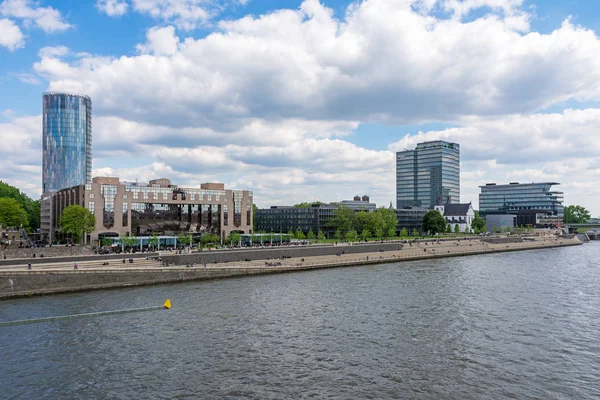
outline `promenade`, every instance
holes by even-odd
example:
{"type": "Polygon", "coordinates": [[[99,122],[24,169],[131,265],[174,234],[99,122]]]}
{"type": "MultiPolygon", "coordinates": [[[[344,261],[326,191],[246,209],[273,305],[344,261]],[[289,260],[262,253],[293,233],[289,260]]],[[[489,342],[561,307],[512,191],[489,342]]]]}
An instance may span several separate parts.
{"type": "Polygon", "coordinates": [[[162,262],[137,258],[131,263],[120,260],[98,260],[79,262],[75,271],[73,262],[65,262],[38,264],[32,266],[30,271],[26,265],[13,265],[0,267],[0,298],[17,297],[25,295],[67,292],[193,280],[225,278],[238,276],[288,272],[314,269],[395,262],[436,258],[548,248],[577,245],[581,244],[580,239],[545,238],[509,243],[490,243],[486,239],[475,238],[469,239],[439,241],[435,240],[414,242],[404,244],[402,249],[390,251],[365,252],[350,254],[346,252],[353,245],[345,244],[334,246],[338,255],[331,255],[274,259],[258,259],[232,262],[187,264],[164,266],[162,262]]]}

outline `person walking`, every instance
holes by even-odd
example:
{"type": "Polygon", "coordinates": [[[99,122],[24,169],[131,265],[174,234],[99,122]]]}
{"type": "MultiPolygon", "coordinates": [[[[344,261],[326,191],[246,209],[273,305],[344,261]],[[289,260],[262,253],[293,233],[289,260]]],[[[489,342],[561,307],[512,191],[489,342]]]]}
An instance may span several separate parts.
{"type": "Polygon", "coordinates": [[[78,266],[76,262],[74,265],[74,270],[78,270],[78,266]]]}
{"type": "Polygon", "coordinates": [[[32,265],[30,261],[28,264],[28,270],[32,270],[32,265]]]}

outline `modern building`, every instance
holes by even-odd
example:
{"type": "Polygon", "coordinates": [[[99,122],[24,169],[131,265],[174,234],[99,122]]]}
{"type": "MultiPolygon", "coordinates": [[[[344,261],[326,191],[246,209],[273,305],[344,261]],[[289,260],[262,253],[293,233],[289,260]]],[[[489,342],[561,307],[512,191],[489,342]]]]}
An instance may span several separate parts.
{"type": "Polygon", "coordinates": [[[61,213],[67,206],[77,204],[89,209],[96,216],[96,229],[85,239],[88,243],[106,237],[139,236],[159,235],[168,236],[184,233],[199,236],[206,233],[217,234],[223,241],[231,232],[252,233],[252,209],[253,195],[251,191],[243,190],[226,190],[223,183],[206,183],[197,188],[185,188],[174,185],[167,179],[157,179],[144,184],[122,182],[116,177],[96,177],[91,183],[60,190],[52,195],[52,209],[51,230],[54,235],[60,235],[59,224],[61,213]]]}
{"type": "Polygon", "coordinates": [[[375,203],[371,203],[369,196],[365,195],[361,197],[356,195],[352,200],[343,200],[338,203],[331,203],[334,204],[338,204],[341,206],[349,208],[355,212],[360,211],[372,212],[376,211],[377,207],[375,203]]]}
{"type": "Polygon", "coordinates": [[[42,181],[43,195],[41,201],[41,232],[48,236],[50,242],[53,238],[50,226],[52,203],[52,193],[63,189],[86,184],[91,182],[92,158],[92,104],[89,96],[59,92],[43,93],[42,104],[43,111],[42,128],[42,181]]]}
{"type": "Polygon", "coordinates": [[[271,233],[285,233],[291,231],[295,232],[298,229],[307,234],[311,230],[316,236],[319,231],[323,231],[327,237],[332,236],[334,232],[331,228],[327,227],[328,220],[334,216],[334,211],[339,208],[337,205],[329,204],[316,203],[309,207],[279,206],[273,206],[267,209],[258,209],[256,215],[256,223],[257,231],[271,233]]]}
{"type": "Polygon", "coordinates": [[[513,182],[508,184],[500,185],[489,183],[484,186],[480,186],[481,192],[479,196],[479,211],[481,216],[487,218],[488,215],[501,215],[505,214],[516,215],[518,225],[529,225],[539,227],[557,226],[561,223],[564,216],[563,193],[558,191],[553,191],[552,187],[560,184],[555,182],[523,183],[513,182]]]}
{"type": "Polygon", "coordinates": [[[464,204],[452,204],[436,205],[432,207],[434,209],[444,216],[447,225],[450,225],[451,232],[456,232],[456,229],[463,233],[470,233],[473,220],[475,216],[475,213],[471,203],[466,203],[464,204]]]}
{"type": "Polygon", "coordinates": [[[67,188],[91,182],[92,155],[92,105],[91,100],[88,96],[58,92],[43,93],[43,125],[42,146],[43,150],[42,159],[43,193],[54,192],[67,188]]]}
{"type": "Polygon", "coordinates": [[[305,233],[312,231],[316,236],[320,230],[328,237],[333,237],[335,230],[327,226],[327,222],[334,216],[334,211],[341,207],[346,207],[355,212],[365,211],[366,212],[372,212],[376,211],[377,207],[375,203],[371,203],[369,196],[365,195],[361,197],[356,195],[352,200],[344,200],[327,204],[323,203],[315,203],[308,207],[280,206],[273,206],[267,209],[261,209],[257,210],[256,219],[257,231],[271,233],[284,233],[300,230],[305,233]]]}
{"type": "Polygon", "coordinates": [[[429,208],[434,205],[460,202],[460,148],[459,144],[442,141],[432,141],[417,144],[415,150],[407,150],[396,153],[396,174],[397,208],[416,207],[429,208]]]}
{"type": "Polygon", "coordinates": [[[407,207],[399,209],[395,209],[398,221],[397,228],[397,232],[400,233],[404,227],[410,235],[415,229],[420,232],[422,232],[422,224],[423,218],[425,214],[428,210],[424,208],[416,207],[407,207]]]}

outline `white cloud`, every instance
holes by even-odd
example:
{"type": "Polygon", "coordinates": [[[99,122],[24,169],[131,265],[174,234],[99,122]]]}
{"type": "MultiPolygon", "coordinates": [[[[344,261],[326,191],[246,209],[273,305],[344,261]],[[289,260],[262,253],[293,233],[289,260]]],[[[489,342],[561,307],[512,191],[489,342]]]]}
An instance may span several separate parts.
{"type": "Polygon", "coordinates": [[[63,31],[68,29],[72,26],[64,21],[59,11],[51,7],[39,7],[38,4],[30,0],[4,0],[0,5],[0,15],[6,17],[20,19],[24,20],[25,24],[32,22],[39,28],[48,33],[63,31]]]}
{"type": "Polygon", "coordinates": [[[157,56],[164,55],[170,55],[174,54],[178,51],[179,39],[175,34],[175,28],[171,25],[166,27],[154,27],[149,29],[146,34],[147,40],[147,44],[140,44],[136,47],[140,53],[153,54],[157,56]]]}
{"type": "Polygon", "coordinates": [[[2,181],[14,185],[36,200],[41,194],[41,142],[40,138],[41,116],[15,117],[15,113],[10,110],[6,110],[1,114],[10,121],[0,124],[1,139],[0,144],[0,171],[3,171],[2,181]]]}
{"type": "Polygon", "coordinates": [[[194,29],[206,23],[211,18],[211,8],[212,2],[205,0],[132,0],[134,9],[139,12],[150,15],[151,17],[176,25],[179,29],[188,30],[194,29]]]}
{"type": "Polygon", "coordinates": [[[69,48],[65,46],[47,46],[42,48],[38,51],[38,55],[43,58],[44,57],[60,57],[68,55],[70,52],[69,48]]]}
{"type": "Polygon", "coordinates": [[[30,73],[19,73],[17,76],[19,80],[20,81],[27,84],[35,85],[39,85],[42,83],[40,79],[35,75],[30,73]]]}
{"type": "Polygon", "coordinates": [[[20,29],[13,21],[6,19],[0,19],[0,45],[5,47],[12,51],[16,49],[24,47],[24,36],[20,29]]]}
{"type": "Polygon", "coordinates": [[[102,12],[103,12],[109,16],[115,17],[124,15],[127,11],[128,5],[125,0],[97,0],[96,7],[102,12]]]}
{"type": "Polygon", "coordinates": [[[220,22],[220,30],[200,39],[176,37],[171,27],[150,29],[147,43],[138,47],[145,54],[115,58],[87,57],[69,62],[57,57],[44,57],[34,68],[49,79],[51,88],[86,92],[96,99],[96,106],[127,119],[185,125],[207,125],[251,117],[265,118],[348,119],[374,122],[399,123],[438,120],[452,121],[466,115],[498,115],[539,110],[570,99],[587,100],[600,98],[600,41],[593,31],[566,22],[551,34],[519,33],[506,27],[501,17],[489,15],[467,23],[419,14],[405,3],[391,0],[371,0],[351,6],[343,22],[336,20],[331,11],[314,0],[306,0],[299,10],[283,10],[260,16],[220,22]]]}

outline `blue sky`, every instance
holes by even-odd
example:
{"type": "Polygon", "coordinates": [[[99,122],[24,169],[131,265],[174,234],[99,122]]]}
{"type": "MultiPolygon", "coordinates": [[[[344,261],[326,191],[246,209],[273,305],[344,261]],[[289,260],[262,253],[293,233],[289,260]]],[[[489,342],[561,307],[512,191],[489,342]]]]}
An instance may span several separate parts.
{"type": "Polygon", "coordinates": [[[205,180],[220,180],[229,186],[254,190],[256,202],[262,207],[312,200],[334,201],[365,193],[382,205],[395,200],[394,151],[412,147],[420,141],[440,138],[461,142],[462,158],[461,201],[477,203],[478,186],[487,182],[551,180],[561,182],[567,204],[582,204],[600,216],[596,183],[600,175],[600,145],[593,141],[600,129],[600,39],[600,2],[585,0],[373,0],[358,1],[224,0],[0,0],[0,98],[0,136],[0,178],[36,197],[40,195],[41,93],[50,89],[89,93],[94,103],[94,174],[144,180],[163,176],[183,185],[196,185],[205,180]]]}

